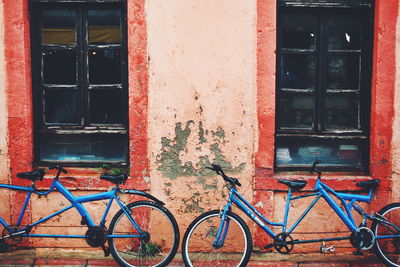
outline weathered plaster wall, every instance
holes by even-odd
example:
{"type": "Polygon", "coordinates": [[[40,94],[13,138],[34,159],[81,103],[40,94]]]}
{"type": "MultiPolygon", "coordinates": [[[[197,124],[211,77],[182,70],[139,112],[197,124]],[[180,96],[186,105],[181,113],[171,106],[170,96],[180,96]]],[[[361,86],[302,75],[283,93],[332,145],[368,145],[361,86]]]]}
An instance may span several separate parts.
{"type": "Polygon", "coordinates": [[[147,0],[147,15],[149,68],[149,135],[150,181],[152,193],[166,202],[169,207],[177,217],[183,231],[197,213],[221,206],[221,179],[203,168],[213,163],[221,164],[233,176],[241,176],[242,190],[251,200],[252,192],[254,143],[256,127],[255,97],[256,85],[255,33],[256,1],[226,0],[215,1],[211,0],[198,1],[192,0],[147,0]]]}
{"type": "MultiPolygon", "coordinates": [[[[394,112],[395,114],[394,119],[392,148],[393,147],[393,171],[392,182],[393,180],[392,189],[393,187],[392,196],[392,201],[396,202],[400,201],[400,130],[400,70],[400,21],[398,18],[397,22],[396,41],[396,71],[395,94],[394,98],[395,108],[394,112]]],[[[400,7],[399,9],[399,16],[400,14],[400,7]]]]}
{"type": "MultiPolygon", "coordinates": [[[[0,183],[9,183],[8,153],[7,134],[7,110],[6,108],[7,104],[5,74],[5,68],[4,45],[4,29],[3,2],[0,2],[0,67],[0,183]]],[[[8,214],[9,201],[9,194],[1,191],[0,196],[0,216],[8,218],[9,212],[8,214]]]]}

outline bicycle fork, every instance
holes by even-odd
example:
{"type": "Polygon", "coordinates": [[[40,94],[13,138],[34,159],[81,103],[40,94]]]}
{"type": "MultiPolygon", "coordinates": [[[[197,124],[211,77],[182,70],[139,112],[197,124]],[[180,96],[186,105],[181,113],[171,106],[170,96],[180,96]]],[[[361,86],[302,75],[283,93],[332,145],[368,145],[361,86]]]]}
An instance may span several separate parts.
{"type": "Polygon", "coordinates": [[[231,208],[229,204],[227,204],[223,210],[221,206],[219,217],[221,220],[215,239],[212,244],[212,246],[216,249],[218,249],[222,247],[226,238],[228,231],[230,222],[230,218],[227,216],[227,212],[231,210],[231,208]]]}

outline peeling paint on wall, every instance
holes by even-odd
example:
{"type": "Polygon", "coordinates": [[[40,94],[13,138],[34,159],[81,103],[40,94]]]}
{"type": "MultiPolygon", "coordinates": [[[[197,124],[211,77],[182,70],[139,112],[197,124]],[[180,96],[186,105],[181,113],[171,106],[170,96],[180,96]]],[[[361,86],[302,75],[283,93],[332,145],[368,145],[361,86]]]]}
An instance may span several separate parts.
{"type": "Polygon", "coordinates": [[[241,163],[237,166],[234,167],[225,157],[221,148],[221,144],[225,144],[227,142],[225,139],[225,132],[222,127],[219,127],[215,130],[205,130],[202,122],[201,121],[197,123],[198,142],[196,145],[196,150],[199,151],[209,150],[211,154],[203,156],[198,156],[196,161],[184,161],[180,158],[181,153],[188,153],[188,140],[191,134],[196,134],[196,131],[192,131],[191,127],[197,124],[191,120],[186,122],[184,128],[181,122],[176,123],[175,130],[175,135],[173,138],[161,137],[161,143],[162,147],[160,152],[157,157],[158,170],[162,173],[164,177],[171,179],[176,179],[182,176],[193,176],[198,177],[197,183],[204,184],[205,189],[212,189],[216,188],[216,185],[206,185],[203,178],[215,175],[215,173],[205,168],[207,166],[211,166],[211,164],[217,164],[222,166],[225,171],[232,173],[237,173],[242,171],[245,167],[245,163],[241,163]]]}

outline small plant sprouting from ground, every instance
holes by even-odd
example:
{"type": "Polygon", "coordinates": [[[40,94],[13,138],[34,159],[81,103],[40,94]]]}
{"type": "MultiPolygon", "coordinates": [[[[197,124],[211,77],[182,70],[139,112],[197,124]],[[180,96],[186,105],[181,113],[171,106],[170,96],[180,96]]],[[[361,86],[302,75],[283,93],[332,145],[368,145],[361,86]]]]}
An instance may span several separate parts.
{"type": "Polygon", "coordinates": [[[152,257],[156,256],[161,253],[161,246],[159,245],[155,242],[150,242],[152,243],[142,243],[139,248],[139,250],[138,252],[140,256],[147,256],[152,257]]]}

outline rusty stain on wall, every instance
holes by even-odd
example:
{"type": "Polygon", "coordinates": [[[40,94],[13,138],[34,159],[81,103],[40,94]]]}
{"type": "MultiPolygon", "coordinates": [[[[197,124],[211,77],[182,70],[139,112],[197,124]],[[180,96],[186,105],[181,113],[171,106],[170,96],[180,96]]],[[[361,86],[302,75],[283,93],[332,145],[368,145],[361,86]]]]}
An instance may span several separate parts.
{"type": "Polygon", "coordinates": [[[225,171],[232,173],[237,173],[242,171],[245,167],[245,163],[241,163],[235,167],[229,162],[226,159],[221,148],[221,144],[226,144],[225,136],[225,132],[220,126],[215,130],[205,130],[201,121],[196,124],[194,121],[190,120],[185,123],[179,122],[175,124],[175,135],[173,138],[161,137],[161,143],[162,147],[160,153],[156,156],[157,169],[162,173],[164,177],[171,179],[176,179],[182,176],[193,176],[197,177],[197,183],[204,184],[205,189],[212,189],[216,188],[216,185],[206,185],[203,178],[215,175],[215,173],[205,168],[207,166],[211,166],[211,164],[218,164],[222,166],[225,171]],[[182,161],[181,156],[180,158],[181,153],[187,153],[188,149],[187,147],[189,136],[196,133],[190,127],[193,125],[197,125],[198,131],[198,142],[196,145],[196,150],[201,151],[207,148],[210,152],[210,155],[200,156],[195,159],[197,161],[182,161]]]}

